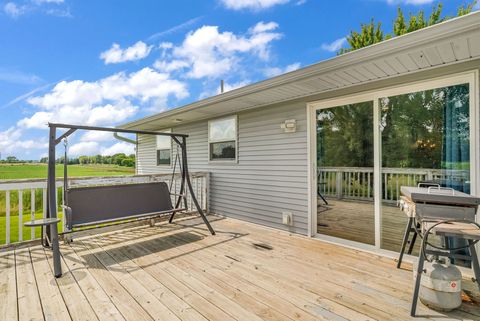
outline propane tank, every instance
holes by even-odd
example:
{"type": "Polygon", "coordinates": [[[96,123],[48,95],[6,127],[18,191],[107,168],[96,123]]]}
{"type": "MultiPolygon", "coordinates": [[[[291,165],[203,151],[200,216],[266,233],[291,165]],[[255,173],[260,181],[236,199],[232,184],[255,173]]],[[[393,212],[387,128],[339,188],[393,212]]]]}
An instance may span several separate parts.
{"type": "Polygon", "coordinates": [[[419,295],[420,301],[425,305],[435,310],[444,311],[450,311],[459,307],[462,303],[461,294],[461,284],[462,276],[461,272],[456,266],[451,264],[449,258],[445,259],[436,259],[431,262],[425,261],[424,272],[421,279],[421,283],[419,295]]]}

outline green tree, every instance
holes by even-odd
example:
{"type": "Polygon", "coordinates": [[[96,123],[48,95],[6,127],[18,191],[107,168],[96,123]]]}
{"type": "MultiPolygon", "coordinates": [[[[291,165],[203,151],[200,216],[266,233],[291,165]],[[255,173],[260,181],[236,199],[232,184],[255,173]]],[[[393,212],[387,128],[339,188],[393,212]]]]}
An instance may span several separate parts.
{"type": "Polygon", "coordinates": [[[6,158],[6,162],[9,163],[16,163],[20,161],[14,156],[7,156],[6,158]]]}
{"type": "MultiPolygon", "coordinates": [[[[347,36],[347,42],[349,47],[340,49],[338,54],[342,54],[349,52],[378,43],[390,38],[403,35],[412,32],[440,23],[451,18],[447,16],[442,16],[443,4],[439,3],[433,7],[428,19],[425,18],[425,11],[421,10],[414,14],[410,13],[407,21],[401,8],[398,7],[397,14],[393,24],[393,29],[391,33],[385,33],[382,29],[382,24],[379,22],[375,22],[374,18],[371,19],[370,23],[360,25],[360,31],[351,31],[349,36],[347,36]]],[[[475,0],[467,5],[460,6],[457,11],[457,16],[462,16],[471,12],[478,0],[475,0]]]]}

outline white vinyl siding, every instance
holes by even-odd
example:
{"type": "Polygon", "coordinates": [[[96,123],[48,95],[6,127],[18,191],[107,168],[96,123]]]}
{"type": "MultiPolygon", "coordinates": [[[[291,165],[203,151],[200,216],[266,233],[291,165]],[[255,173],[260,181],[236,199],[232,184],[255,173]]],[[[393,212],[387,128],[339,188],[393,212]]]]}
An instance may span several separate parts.
{"type": "MultiPolygon", "coordinates": [[[[307,157],[306,112],[305,102],[253,110],[238,114],[237,151],[238,164],[210,162],[208,148],[208,120],[173,127],[172,132],[188,134],[187,147],[189,166],[190,171],[210,171],[210,193],[209,206],[211,212],[302,234],[307,234],[307,157]],[[287,119],[297,119],[297,133],[285,133],[280,125],[287,119]],[[285,210],[293,213],[293,226],[282,225],[282,214],[285,210]]],[[[151,138],[139,135],[137,168],[139,174],[157,173],[163,170],[155,165],[155,145],[151,138]]]]}

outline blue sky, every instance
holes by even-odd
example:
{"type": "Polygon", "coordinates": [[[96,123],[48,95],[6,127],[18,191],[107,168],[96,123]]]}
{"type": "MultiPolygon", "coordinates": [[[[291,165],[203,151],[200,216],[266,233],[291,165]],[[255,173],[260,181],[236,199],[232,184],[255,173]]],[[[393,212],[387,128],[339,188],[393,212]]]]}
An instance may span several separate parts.
{"type": "MultiPolygon", "coordinates": [[[[406,12],[415,12],[424,8],[428,13],[436,0],[369,0],[343,1],[299,0],[188,0],[165,1],[87,0],[0,0],[0,151],[2,159],[11,154],[23,159],[37,159],[46,154],[47,130],[45,124],[49,121],[105,126],[112,126],[217,94],[220,80],[225,79],[227,90],[251,83],[332,57],[344,41],[344,37],[353,29],[357,31],[361,22],[369,22],[372,17],[382,22],[385,30],[390,30],[398,5],[406,12]]],[[[70,143],[70,154],[108,154],[133,150],[127,144],[116,141],[109,135],[95,133],[75,134],[70,143]]],[[[447,1],[443,2],[445,14],[454,15],[458,7],[467,1],[447,1]]]]}

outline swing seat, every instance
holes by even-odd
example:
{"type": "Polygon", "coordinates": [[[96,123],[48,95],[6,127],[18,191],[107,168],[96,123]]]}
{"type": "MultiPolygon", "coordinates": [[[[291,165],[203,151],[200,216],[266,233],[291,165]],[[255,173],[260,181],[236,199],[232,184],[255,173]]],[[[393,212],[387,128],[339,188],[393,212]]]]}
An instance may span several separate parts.
{"type": "Polygon", "coordinates": [[[181,208],[174,209],[172,205],[171,196],[168,186],[165,182],[156,182],[152,183],[147,183],[101,186],[95,186],[71,188],[66,190],[66,194],[69,206],[65,206],[66,220],[66,226],[71,231],[75,228],[121,221],[125,220],[144,219],[152,218],[160,216],[164,214],[172,214],[176,212],[184,211],[187,209],[181,208]]]}

